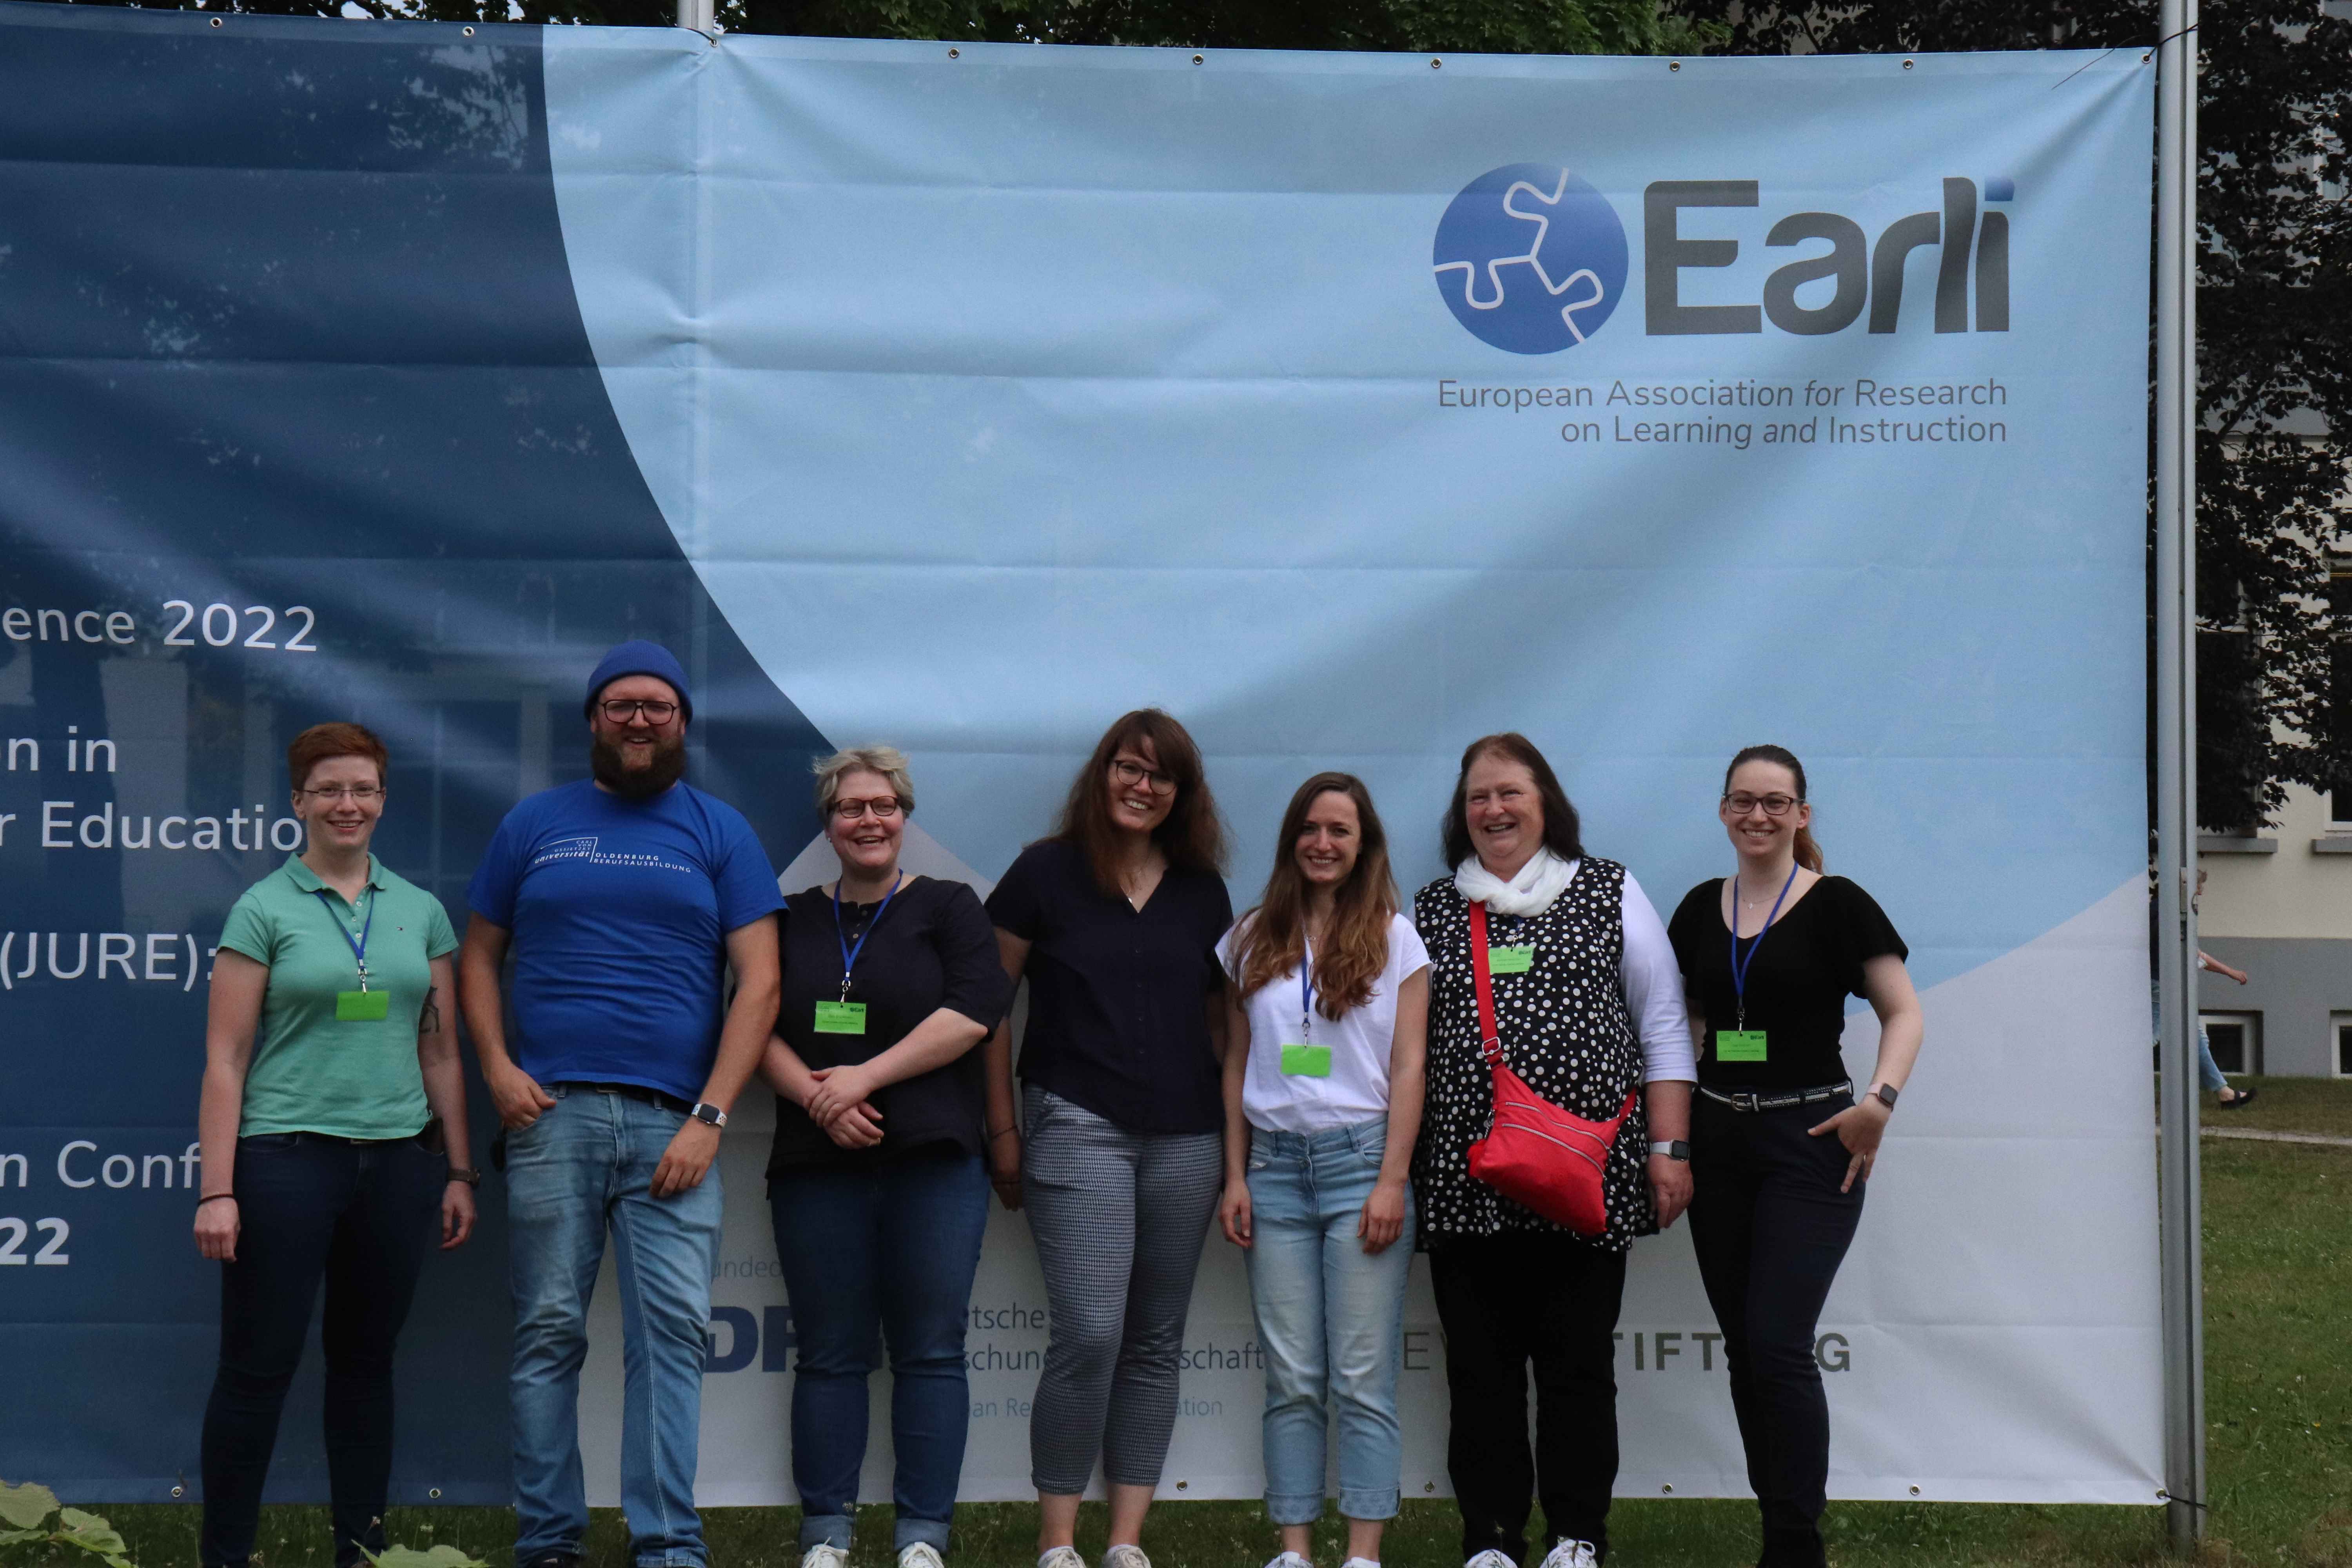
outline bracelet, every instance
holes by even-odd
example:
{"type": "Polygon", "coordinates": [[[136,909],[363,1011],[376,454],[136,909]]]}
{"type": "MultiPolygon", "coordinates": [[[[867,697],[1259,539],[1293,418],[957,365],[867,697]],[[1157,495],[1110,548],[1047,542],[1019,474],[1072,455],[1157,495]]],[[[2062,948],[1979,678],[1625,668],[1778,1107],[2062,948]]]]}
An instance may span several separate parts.
{"type": "Polygon", "coordinates": [[[223,1199],[228,1199],[234,1201],[235,1195],[233,1192],[221,1193],[207,1194],[200,1198],[196,1206],[200,1207],[208,1203],[223,1199]]]}
{"type": "Polygon", "coordinates": [[[989,1132],[989,1142],[993,1142],[1003,1137],[1018,1135],[1018,1129],[1013,1127],[1007,1127],[989,1132]]]}

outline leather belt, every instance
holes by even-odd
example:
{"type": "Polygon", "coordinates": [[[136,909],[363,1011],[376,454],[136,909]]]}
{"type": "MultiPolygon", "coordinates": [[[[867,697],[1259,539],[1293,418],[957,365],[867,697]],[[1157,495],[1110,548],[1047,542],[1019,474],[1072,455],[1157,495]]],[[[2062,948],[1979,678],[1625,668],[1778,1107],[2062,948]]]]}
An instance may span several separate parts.
{"type": "Polygon", "coordinates": [[[1757,1112],[1820,1102],[1853,1092],[1852,1082],[1848,1079],[1832,1085],[1769,1093],[1748,1091],[1725,1092],[1703,1086],[1697,1090],[1702,1096],[1743,1112],[1757,1112]]]}

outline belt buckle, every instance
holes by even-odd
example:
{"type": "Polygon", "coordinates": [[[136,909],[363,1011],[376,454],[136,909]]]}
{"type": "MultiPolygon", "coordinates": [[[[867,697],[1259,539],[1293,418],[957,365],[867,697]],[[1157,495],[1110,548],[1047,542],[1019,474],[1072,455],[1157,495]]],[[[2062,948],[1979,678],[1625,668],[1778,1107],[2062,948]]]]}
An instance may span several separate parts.
{"type": "Polygon", "coordinates": [[[1759,1112],[1762,1108],[1760,1095],[1756,1091],[1735,1091],[1735,1108],[1752,1113],[1759,1112]]]}

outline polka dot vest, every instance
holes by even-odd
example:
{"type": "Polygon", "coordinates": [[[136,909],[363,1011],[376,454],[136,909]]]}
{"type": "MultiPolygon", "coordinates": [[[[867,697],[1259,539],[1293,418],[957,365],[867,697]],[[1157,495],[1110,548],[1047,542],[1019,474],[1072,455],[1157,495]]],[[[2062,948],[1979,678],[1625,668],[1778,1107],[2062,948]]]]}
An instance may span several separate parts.
{"type": "MultiPolygon", "coordinates": [[[[1538,1094],[1577,1115],[1605,1121],[1643,1081],[1643,1058],[1621,984],[1622,865],[1587,856],[1569,889],[1540,916],[1489,916],[1489,939],[1496,945],[1534,944],[1534,965],[1528,973],[1494,976],[1495,1004],[1506,1061],[1538,1094]]],[[[1574,1234],[1496,1193],[1467,1173],[1467,1149],[1488,1131],[1492,1117],[1491,1079],[1479,1053],[1480,1036],[1465,901],[1449,878],[1430,883],[1415,895],[1413,921],[1431,955],[1426,1106],[1412,1168],[1424,1241],[1530,1231],[1574,1234]]],[[[1602,1178],[1611,1226],[1589,1244],[1617,1251],[1656,1228],[1648,1181],[1646,1110],[1639,1100],[1622,1127],[1602,1178]]]]}

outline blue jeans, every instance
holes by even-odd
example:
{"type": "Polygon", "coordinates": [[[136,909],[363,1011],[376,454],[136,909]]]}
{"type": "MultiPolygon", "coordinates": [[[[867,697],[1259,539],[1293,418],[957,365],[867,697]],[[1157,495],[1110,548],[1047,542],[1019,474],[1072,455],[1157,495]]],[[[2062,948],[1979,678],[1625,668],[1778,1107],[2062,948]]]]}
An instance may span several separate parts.
{"type": "Polygon", "coordinates": [[[586,1314],[610,1226],[622,1299],[625,1384],[620,1491],[637,1568],[702,1568],[709,1559],[693,1499],[712,1275],[723,1207],[717,1164],[698,1187],[663,1199],[650,1195],[650,1177],[684,1116],[635,1100],[575,1085],[546,1085],[557,1102],[529,1127],[508,1132],[507,1176],[515,1325],[510,1385],[519,1562],[548,1551],[581,1552],[589,1522],[577,1437],[578,1380],[587,1350],[586,1314]]]}
{"type": "Polygon", "coordinates": [[[2211,1053],[2206,1026],[2200,1022],[2198,1028],[2200,1079],[2201,1088],[2208,1091],[2219,1091],[2229,1087],[2225,1077],[2218,1066],[2211,1053]]]}
{"type": "Polygon", "coordinates": [[[887,1340],[891,1371],[897,1551],[919,1542],[946,1552],[971,1416],[963,1337],[991,1192],[982,1160],[948,1146],[882,1163],[791,1168],[769,1180],[772,1223],[797,1341],[791,1416],[793,1479],[802,1500],[801,1549],[823,1543],[847,1550],[867,1438],[867,1377],[877,1363],[877,1339],[887,1340]]]}
{"type": "Polygon", "coordinates": [[[1268,1515],[1277,1524],[1308,1524],[1321,1518],[1325,1500],[1327,1394],[1338,1401],[1339,1509],[1349,1519],[1387,1520],[1398,1512],[1402,1447],[1397,1409],[1403,1300],[1412,1252],[1414,1203],[1408,1186],[1403,1237],[1378,1254],[1367,1253],[1357,1227],[1377,1177],[1385,1144],[1384,1119],[1309,1135],[1252,1129],[1247,1176],[1253,1211],[1253,1244],[1246,1256],[1267,1381],[1263,1440],[1268,1515]]]}

